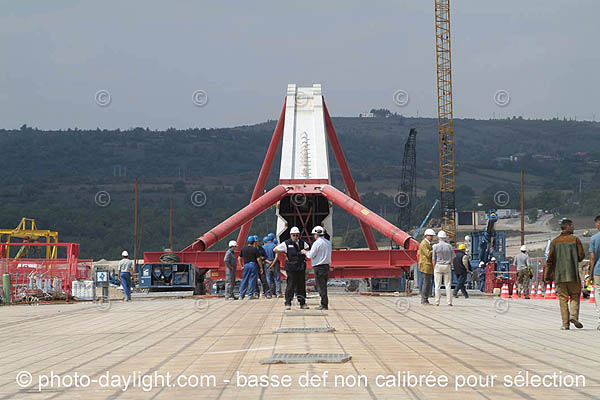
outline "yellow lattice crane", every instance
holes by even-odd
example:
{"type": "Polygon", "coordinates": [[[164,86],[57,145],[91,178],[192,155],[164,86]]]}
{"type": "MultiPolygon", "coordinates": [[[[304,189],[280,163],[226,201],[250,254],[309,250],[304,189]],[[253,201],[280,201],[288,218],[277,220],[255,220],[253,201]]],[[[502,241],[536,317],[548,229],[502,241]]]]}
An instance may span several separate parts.
{"type": "Polygon", "coordinates": [[[437,71],[438,124],[439,161],[442,222],[442,229],[448,234],[448,238],[451,243],[456,243],[456,231],[455,182],[454,143],[453,114],[451,58],[450,23],[450,0],[435,0],[436,49],[437,71]]]}
{"type": "MultiPolygon", "coordinates": [[[[32,243],[39,242],[41,238],[44,238],[46,243],[58,243],[58,232],[47,230],[38,230],[34,219],[30,218],[23,218],[16,228],[12,229],[0,229],[0,243],[10,243],[13,238],[23,239],[26,243],[32,243]]],[[[46,259],[57,259],[57,250],[56,246],[46,246],[46,259]]],[[[27,246],[21,246],[14,258],[24,258],[27,254],[27,246]]],[[[6,246],[5,254],[0,254],[0,257],[5,258],[10,258],[10,246],[6,246]]]]}

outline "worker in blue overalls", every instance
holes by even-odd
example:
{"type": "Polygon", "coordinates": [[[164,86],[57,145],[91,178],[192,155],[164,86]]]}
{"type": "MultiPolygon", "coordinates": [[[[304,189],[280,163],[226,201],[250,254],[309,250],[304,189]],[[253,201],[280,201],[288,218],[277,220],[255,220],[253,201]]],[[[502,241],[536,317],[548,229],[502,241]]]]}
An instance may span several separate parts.
{"type": "Polygon", "coordinates": [[[484,262],[480,260],[479,267],[479,285],[478,289],[482,292],[486,291],[485,290],[486,270],[486,266],[484,262]]]}

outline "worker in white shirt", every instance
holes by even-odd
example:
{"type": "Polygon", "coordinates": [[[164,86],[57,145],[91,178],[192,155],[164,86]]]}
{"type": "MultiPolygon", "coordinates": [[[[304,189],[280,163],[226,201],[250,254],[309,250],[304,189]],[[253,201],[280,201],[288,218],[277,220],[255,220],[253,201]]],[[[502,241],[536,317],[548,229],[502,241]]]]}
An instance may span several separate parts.
{"type": "Polygon", "coordinates": [[[285,254],[286,258],[285,269],[287,274],[285,298],[285,306],[287,310],[291,310],[291,303],[295,293],[301,309],[306,309],[310,308],[306,304],[306,275],[305,277],[306,266],[305,255],[300,251],[309,248],[308,244],[303,241],[300,237],[300,230],[296,227],[290,228],[290,238],[277,245],[274,249],[275,253],[280,254],[285,254]]]}
{"type": "Polygon", "coordinates": [[[329,271],[331,262],[332,246],[330,241],[325,238],[325,231],[323,227],[319,226],[315,226],[312,231],[315,241],[309,250],[301,250],[301,253],[311,260],[314,272],[316,285],[322,302],[318,308],[320,310],[328,310],[328,304],[327,283],[329,276],[329,271]]]}

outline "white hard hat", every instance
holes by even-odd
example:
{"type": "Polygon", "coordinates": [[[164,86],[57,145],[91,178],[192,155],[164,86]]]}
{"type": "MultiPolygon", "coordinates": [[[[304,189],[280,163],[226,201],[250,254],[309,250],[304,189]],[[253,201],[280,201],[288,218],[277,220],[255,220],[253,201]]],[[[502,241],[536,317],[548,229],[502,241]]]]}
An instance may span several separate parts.
{"type": "Polygon", "coordinates": [[[527,249],[526,245],[523,245],[520,247],[520,251],[527,251],[527,249]]]}
{"type": "Polygon", "coordinates": [[[294,226],[294,227],[291,228],[290,233],[291,234],[300,234],[300,232],[299,228],[294,226]]]}
{"type": "Polygon", "coordinates": [[[486,264],[482,261],[480,261],[479,266],[482,266],[486,264]]]}
{"type": "Polygon", "coordinates": [[[496,261],[496,259],[497,258],[493,257],[492,256],[491,261],[496,261]]]}
{"type": "Polygon", "coordinates": [[[128,253],[125,249],[122,253],[123,258],[124,257],[128,257],[128,253]]]}
{"type": "Polygon", "coordinates": [[[430,228],[428,230],[427,228],[424,234],[424,236],[434,236],[436,235],[434,230],[430,228]]]}
{"type": "Polygon", "coordinates": [[[446,239],[447,237],[447,235],[445,231],[444,230],[440,230],[437,235],[438,237],[438,238],[442,239],[446,239]]]}
{"type": "Polygon", "coordinates": [[[237,246],[237,242],[235,240],[231,240],[228,245],[228,247],[232,247],[237,246]]]}
{"type": "Polygon", "coordinates": [[[323,227],[319,226],[315,226],[312,230],[312,234],[324,235],[325,231],[323,227]]]}

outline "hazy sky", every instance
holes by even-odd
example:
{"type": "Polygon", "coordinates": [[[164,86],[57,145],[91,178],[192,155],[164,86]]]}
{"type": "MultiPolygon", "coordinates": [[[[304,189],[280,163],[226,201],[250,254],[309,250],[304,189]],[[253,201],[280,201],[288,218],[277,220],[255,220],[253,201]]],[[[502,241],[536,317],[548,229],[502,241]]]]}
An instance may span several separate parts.
{"type": "MultiPolygon", "coordinates": [[[[0,0],[0,128],[15,128],[24,123],[42,128],[126,128],[140,126],[152,129],[231,126],[275,119],[280,113],[288,82],[304,86],[322,82],[326,101],[333,116],[354,116],[366,109],[384,107],[405,115],[436,116],[434,0],[340,1],[201,1],[197,0],[9,1],[0,0]],[[402,108],[393,103],[393,93],[402,89],[409,94],[409,103],[402,108]],[[201,108],[193,104],[192,95],[197,90],[205,90],[209,102],[201,108]],[[111,101],[105,108],[96,104],[95,95],[101,89],[110,93],[111,101]]],[[[455,116],[474,118],[515,116],[551,118],[555,115],[600,120],[598,96],[600,89],[598,44],[600,0],[455,0],[451,2],[455,116]],[[500,108],[494,101],[494,93],[504,89],[511,97],[508,105],[500,108]]]]}

